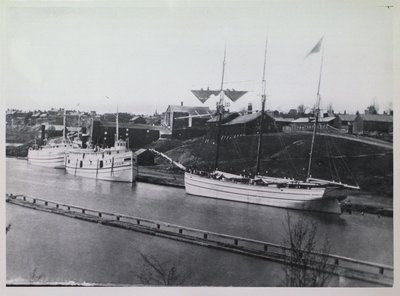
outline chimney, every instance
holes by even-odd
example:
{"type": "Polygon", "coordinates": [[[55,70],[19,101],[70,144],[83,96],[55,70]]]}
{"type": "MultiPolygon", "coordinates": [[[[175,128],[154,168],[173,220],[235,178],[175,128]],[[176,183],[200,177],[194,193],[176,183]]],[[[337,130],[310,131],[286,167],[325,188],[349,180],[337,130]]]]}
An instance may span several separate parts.
{"type": "Polygon", "coordinates": [[[248,112],[246,113],[251,114],[252,114],[252,103],[248,103],[248,112]]]}
{"type": "Polygon", "coordinates": [[[45,129],[46,127],[43,123],[41,126],[41,140],[43,141],[45,138],[45,129]]]}
{"type": "Polygon", "coordinates": [[[183,106],[183,101],[181,101],[181,106],[183,106]]]}

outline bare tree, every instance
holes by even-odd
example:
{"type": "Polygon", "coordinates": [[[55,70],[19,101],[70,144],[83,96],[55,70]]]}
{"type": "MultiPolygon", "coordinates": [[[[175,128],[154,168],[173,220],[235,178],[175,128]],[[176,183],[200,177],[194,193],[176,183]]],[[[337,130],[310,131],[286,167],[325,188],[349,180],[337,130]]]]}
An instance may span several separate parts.
{"type": "Polygon", "coordinates": [[[285,286],[298,287],[323,287],[329,282],[336,267],[328,263],[328,257],[319,255],[320,254],[330,254],[330,245],[328,239],[325,239],[321,248],[317,248],[317,225],[313,222],[306,221],[302,215],[294,224],[288,212],[285,227],[285,236],[283,243],[286,248],[285,254],[286,258],[283,267],[285,277],[283,283],[285,286]]]}
{"type": "Polygon", "coordinates": [[[297,110],[297,114],[301,114],[299,115],[305,114],[307,108],[304,104],[300,104],[299,106],[298,104],[297,110]]]}
{"type": "Polygon", "coordinates": [[[327,106],[327,112],[329,115],[330,116],[334,116],[333,104],[331,103],[330,102],[327,106]]]}
{"type": "Polygon", "coordinates": [[[34,283],[41,282],[43,278],[43,274],[38,272],[37,268],[34,268],[30,274],[30,282],[34,283]]]}
{"type": "Polygon", "coordinates": [[[378,114],[379,108],[378,104],[374,101],[374,103],[368,106],[366,110],[365,109],[365,113],[370,114],[378,114]]]}
{"type": "Polygon", "coordinates": [[[140,281],[144,285],[153,285],[172,286],[176,286],[183,285],[190,276],[190,274],[178,270],[174,263],[168,261],[160,262],[156,257],[149,255],[144,254],[140,252],[141,258],[143,259],[143,263],[141,271],[139,273],[135,273],[135,275],[140,281]]]}

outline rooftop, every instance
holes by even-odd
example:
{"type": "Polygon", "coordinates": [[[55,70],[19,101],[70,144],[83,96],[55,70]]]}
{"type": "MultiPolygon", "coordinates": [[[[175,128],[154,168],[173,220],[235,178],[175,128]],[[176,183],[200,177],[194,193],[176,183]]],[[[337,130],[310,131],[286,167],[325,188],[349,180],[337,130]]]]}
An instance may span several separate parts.
{"type": "MultiPolygon", "coordinates": [[[[244,124],[252,121],[256,119],[261,116],[261,112],[254,112],[256,113],[247,114],[240,116],[239,116],[228,122],[222,125],[225,125],[223,126],[239,124],[244,124]]],[[[264,115],[268,116],[267,114],[264,115]]]]}
{"type": "Polygon", "coordinates": [[[189,115],[195,115],[210,114],[210,110],[209,107],[201,106],[189,106],[173,105],[169,105],[168,109],[170,112],[174,112],[189,113],[189,115]]]}
{"type": "Polygon", "coordinates": [[[340,114],[338,115],[341,120],[344,121],[354,121],[356,117],[356,115],[354,114],[340,114]]]}

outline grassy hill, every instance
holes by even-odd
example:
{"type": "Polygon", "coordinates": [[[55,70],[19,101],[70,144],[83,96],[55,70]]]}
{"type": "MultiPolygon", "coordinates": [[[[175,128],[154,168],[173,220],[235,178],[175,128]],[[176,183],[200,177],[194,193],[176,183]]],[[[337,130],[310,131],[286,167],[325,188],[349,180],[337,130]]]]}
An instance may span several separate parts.
{"type": "MultiPolygon", "coordinates": [[[[349,184],[359,184],[362,190],[383,196],[393,197],[393,150],[374,146],[349,140],[319,135],[315,144],[312,171],[313,177],[339,181],[349,184]]],[[[311,135],[305,134],[281,134],[264,134],[263,141],[262,158],[260,171],[271,176],[306,179],[308,161],[311,144],[311,135]]],[[[206,170],[213,169],[215,154],[215,145],[212,140],[203,137],[181,142],[177,140],[165,141],[158,141],[154,148],[163,152],[175,160],[187,166],[193,166],[199,169],[206,170]]],[[[238,138],[225,139],[221,141],[219,169],[227,172],[240,173],[244,170],[253,174],[255,169],[258,136],[243,136],[238,138]]]]}

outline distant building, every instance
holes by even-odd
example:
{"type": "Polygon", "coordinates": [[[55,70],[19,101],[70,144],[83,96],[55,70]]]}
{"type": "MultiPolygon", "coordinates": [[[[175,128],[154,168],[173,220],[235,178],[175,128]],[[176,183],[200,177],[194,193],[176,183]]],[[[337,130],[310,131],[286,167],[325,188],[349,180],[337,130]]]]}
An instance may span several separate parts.
{"type": "MultiPolygon", "coordinates": [[[[232,112],[230,113],[224,113],[221,118],[221,124],[227,123],[228,122],[240,116],[241,115],[237,112],[232,112]]],[[[205,123],[209,126],[216,126],[219,122],[220,118],[219,115],[215,115],[205,123]]]]}
{"type": "Polygon", "coordinates": [[[30,112],[26,112],[15,110],[7,110],[6,113],[6,124],[13,126],[19,126],[24,125],[29,123],[29,119],[32,113],[30,112]]]}
{"type": "MultiPolygon", "coordinates": [[[[140,148],[150,143],[159,139],[162,127],[153,126],[141,124],[123,123],[119,123],[119,137],[127,141],[130,149],[135,149],[140,148]]],[[[98,146],[109,147],[113,146],[115,141],[116,127],[116,123],[112,122],[95,120],[93,123],[92,134],[92,140],[93,144],[98,146]]]]}
{"type": "MultiPolygon", "coordinates": [[[[261,112],[257,112],[255,113],[247,114],[237,117],[232,120],[221,125],[222,129],[224,135],[242,135],[240,134],[246,135],[255,134],[259,133],[259,128],[260,122],[261,112]]],[[[275,132],[276,128],[274,118],[265,113],[264,112],[263,131],[264,133],[275,132]]]]}
{"type": "Polygon", "coordinates": [[[181,105],[169,105],[164,115],[163,124],[172,130],[178,128],[199,126],[203,126],[212,116],[209,107],[199,106],[192,107],[190,106],[185,106],[181,105]]]}
{"type": "Polygon", "coordinates": [[[139,124],[145,124],[147,123],[145,118],[141,116],[136,116],[132,117],[129,121],[132,123],[139,124]]]}
{"type": "Polygon", "coordinates": [[[205,124],[212,116],[209,107],[199,106],[192,107],[190,106],[184,106],[181,102],[181,105],[169,105],[164,115],[162,123],[166,127],[171,130],[172,136],[174,138],[180,138],[184,139],[196,137],[204,135],[206,132],[206,128],[205,124]]]}
{"type": "Polygon", "coordinates": [[[353,129],[354,121],[356,117],[356,115],[354,114],[338,114],[338,116],[340,120],[341,124],[341,128],[346,130],[350,133],[353,133],[353,129]]]}
{"type": "Polygon", "coordinates": [[[388,115],[370,114],[358,114],[354,120],[353,129],[353,133],[358,134],[367,134],[372,132],[376,132],[385,133],[393,132],[393,116],[388,115]]]}
{"type": "MultiPolygon", "coordinates": [[[[209,137],[214,137],[216,134],[220,117],[219,115],[214,115],[213,118],[209,119],[206,123],[208,134],[209,137]]],[[[231,121],[236,118],[240,116],[241,115],[237,112],[233,112],[231,113],[224,113],[221,118],[221,125],[231,121]]]]}
{"type": "Polygon", "coordinates": [[[293,118],[288,118],[278,117],[274,117],[275,122],[277,130],[280,132],[290,132],[291,130],[290,124],[295,119],[293,118]]]}
{"type": "MultiPolygon", "coordinates": [[[[292,131],[311,131],[314,129],[315,119],[314,117],[301,117],[297,119],[292,121],[290,125],[292,129],[292,131]]],[[[324,130],[322,129],[327,129],[330,127],[337,128],[341,128],[340,119],[338,116],[326,116],[328,117],[323,117],[318,119],[318,128],[324,130]]]]}

